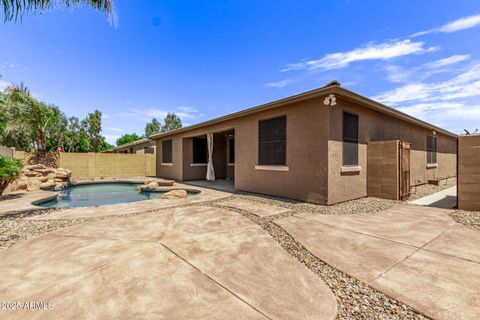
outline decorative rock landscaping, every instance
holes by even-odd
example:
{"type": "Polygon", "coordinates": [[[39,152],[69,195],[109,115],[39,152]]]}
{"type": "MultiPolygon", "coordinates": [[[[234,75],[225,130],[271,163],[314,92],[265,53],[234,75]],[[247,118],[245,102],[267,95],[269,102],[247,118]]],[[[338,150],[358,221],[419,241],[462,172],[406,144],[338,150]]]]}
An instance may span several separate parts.
{"type": "Polygon", "coordinates": [[[151,179],[146,179],[144,182],[144,185],[139,187],[141,189],[139,190],[150,191],[163,191],[165,190],[161,188],[164,187],[170,187],[174,185],[174,181],[172,180],[151,179]]]}
{"type": "Polygon", "coordinates": [[[187,191],[185,190],[173,190],[166,193],[162,196],[162,199],[180,199],[187,198],[187,191]]]}
{"type": "Polygon", "coordinates": [[[41,164],[35,165],[28,165],[24,167],[18,179],[12,183],[10,191],[24,190],[28,191],[45,190],[56,190],[64,188],[70,185],[72,172],[70,170],[61,168],[49,168],[41,164]]]}
{"type": "Polygon", "coordinates": [[[470,228],[475,229],[480,231],[480,212],[476,211],[454,210],[450,215],[456,222],[464,225],[470,228]]]}

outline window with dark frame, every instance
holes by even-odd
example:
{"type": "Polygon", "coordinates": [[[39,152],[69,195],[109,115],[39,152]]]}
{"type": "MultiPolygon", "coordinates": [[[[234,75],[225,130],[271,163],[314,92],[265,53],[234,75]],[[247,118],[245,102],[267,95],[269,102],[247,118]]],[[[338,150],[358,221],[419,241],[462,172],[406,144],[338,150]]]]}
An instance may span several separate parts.
{"type": "Polygon", "coordinates": [[[427,136],[427,164],[436,164],[437,162],[437,137],[435,136],[427,136]]]}
{"type": "Polygon", "coordinates": [[[168,140],[163,140],[162,143],[162,163],[172,163],[172,140],[170,139],[168,140]]]}
{"type": "Polygon", "coordinates": [[[282,116],[274,118],[259,121],[259,154],[258,165],[286,165],[286,116],[282,116]]]}
{"type": "Polygon", "coordinates": [[[342,138],[343,144],[343,160],[342,164],[345,166],[354,166],[358,165],[358,115],[346,112],[343,112],[343,134],[342,138]]]}
{"type": "Polygon", "coordinates": [[[206,137],[194,137],[193,140],[193,163],[202,164],[208,163],[207,162],[207,141],[206,137]]]}
{"type": "Polygon", "coordinates": [[[235,163],[235,141],[232,137],[230,140],[229,138],[229,158],[228,163],[233,164],[235,163]]]}

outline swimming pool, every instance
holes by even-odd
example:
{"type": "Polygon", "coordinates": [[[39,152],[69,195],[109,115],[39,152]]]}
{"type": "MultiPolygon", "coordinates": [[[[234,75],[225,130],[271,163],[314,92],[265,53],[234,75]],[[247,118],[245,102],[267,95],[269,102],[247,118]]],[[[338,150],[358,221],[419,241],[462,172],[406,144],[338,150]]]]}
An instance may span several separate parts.
{"type": "MultiPolygon", "coordinates": [[[[73,186],[59,192],[59,198],[36,203],[36,205],[49,208],[83,207],[101,206],[125,203],[161,198],[165,192],[155,192],[141,191],[136,188],[141,184],[125,183],[104,183],[88,184],[73,186]]],[[[189,196],[199,193],[192,191],[187,191],[188,196],[189,196]]]]}

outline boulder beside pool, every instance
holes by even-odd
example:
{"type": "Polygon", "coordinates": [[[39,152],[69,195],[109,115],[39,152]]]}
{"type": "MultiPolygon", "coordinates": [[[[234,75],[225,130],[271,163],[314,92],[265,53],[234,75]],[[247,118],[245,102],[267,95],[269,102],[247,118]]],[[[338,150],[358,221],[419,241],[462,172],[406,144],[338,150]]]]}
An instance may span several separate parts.
{"type": "Polygon", "coordinates": [[[162,199],[182,199],[187,198],[187,191],[185,190],[171,190],[173,191],[166,192],[162,197],[162,199]]]}
{"type": "Polygon", "coordinates": [[[172,180],[162,180],[152,179],[148,179],[144,181],[144,185],[140,187],[140,190],[153,191],[162,191],[158,188],[168,186],[172,186],[174,185],[174,181],[172,180]]]}

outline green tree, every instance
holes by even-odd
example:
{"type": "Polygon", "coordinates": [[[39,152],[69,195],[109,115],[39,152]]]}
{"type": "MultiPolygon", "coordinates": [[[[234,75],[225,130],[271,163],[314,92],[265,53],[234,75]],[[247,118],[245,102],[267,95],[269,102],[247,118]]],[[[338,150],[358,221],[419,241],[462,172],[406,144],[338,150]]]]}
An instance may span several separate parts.
{"type": "Polygon", "coordinates": [[[113,147],[114,146],[110,144],[104,139],[103,139],[100,146],[100,150],[98,151],[102,151],[111,150],[113,147]]]}
{"type": "Polygon", "coordinates": [[[151,122],[147,123],[145,129],[145,136],[148,137],[150,136],[158,133],[161,132],[162,127],[160,122],[155,118],[153,118],[151,122]]]}
{"type": "Polygon", "coordinates": [[[36,154],[38,163],[44,163],[46,158],[46,130],[57,122],[60,116],[58,110],[50,107],[32,97],[27,87],[22,84],[20,85],[15,85],[9,86],[6,90],[6,100],[7,110],[17,114],[13,114],[10,120],[14,126],[20,127],[24,128],[27,133],[29,130],[34,138],[36,154]]]}
{"type": "Polygon", "coordinates": [[[6,127],[7,121],[7,117],[5,113],[1,111],[0,112],[0,134],[4,134],[3,133],[6,127]]]}
{"type": "Polygon", "coordinates": [[[95,110],[93,113],[89,113],[86,118],[82,120],[81,125],[89,140],[90,146],[90,151],[97,152],[101,151],[100,149],[104,138],[101,134],[102,128],[102,114],[99,110],[95,110]]]}
{"type": "Polygon", "coordinates": [[[96,10],[103,12],[110,20],[111,22],[116,23],[116,17],[115,8],[113,0],[1,0],[0,4],[3,8],[5,19],[5,21],[10,21],[20,19],[24,14],[32,12],[44,11],[62,6],[69,8],[82,4],[88,4],[96,10]]]}
{"type": "Polygon", "coordinates": [[[181,119],[175,114],[173,113],[169,113],[165,116],[164,120],[164,124],[162,126],[161,132],[166,132],[181,128],[182,128],[182,123],[181,119]]]}
{"type": "Polygon", "coordinates": [[[135,133],[129,134],[128,133],[123,135],[115,141],[117,146],[133,142],[141,139],[143,138],[135,133]]]}
{"type": "MultiPolygon", "coordinates": [[[[5,112],[3,111],[5,107],[5,100],[4,93],[2,92],[0,92],[0,135],[2,135],[6,127],[7,123],[7,116],[5,112]]],[[[1,80],[1,76],[0,74],[0,78],[1,80]]]]}
{"type": "Polygon", "coordinates": [[[22,169],[22,164],[20,160],[12,157],[4,156],[0,156],[0,196],[9,184],[19,176],[22,169]]]}
{"type": "Polygon", "coordinates": [[[60,146],[64,151],[68,142],[69,137],[68,126],[68,119],[65,114],[61,111],[59,107],[55,105],[49,105],[48,107],[57,115],[54,122],[47,128],[46,133],[46,150],[54,151],[60,146]]]}

